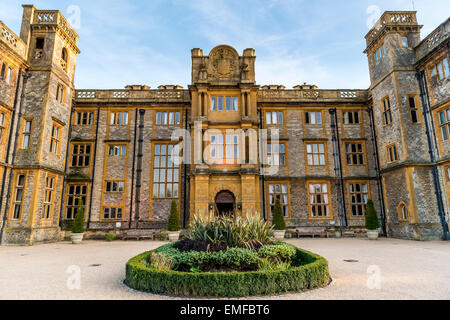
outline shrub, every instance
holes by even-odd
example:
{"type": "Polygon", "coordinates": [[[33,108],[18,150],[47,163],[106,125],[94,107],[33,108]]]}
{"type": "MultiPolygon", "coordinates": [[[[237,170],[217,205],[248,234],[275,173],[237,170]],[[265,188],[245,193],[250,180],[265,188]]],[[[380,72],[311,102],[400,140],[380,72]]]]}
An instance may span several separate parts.
{"type": "Polygon", "coordinates": [[[157,236],[157,237],[159,241],[163,241],[167,240],[168,236],[168,233],[166,232],[160,232],[157,236]]]}
{"type": "Polygon", "coordinates": [[[291,261],[294,259],[296,252],[296,247],[286,243],[281,243],[283,244],[276,245],[264,246],[259,249],[258,252],[259,257],[266,259],[270,261],[275,261],[279,260],[284,261],[291,261]]]}
{"type": "Polygon", "coordinates": [[[239,248],[231,248],[224,251],[218,251],[214,252],[208,251],[192,251],[182,252],[175,248],[174,249],[174,244],[168,244],[157,249],[156,252],[165,256],[172,262],[173,270],[180,271],[188,271],[193,268],[198,268],[206,271],[214,269],[230,268],[236,270],[256,270],[260,259],[256,251],[239,248]]]}
{"type": "Polygon", "coordinates": [[[83,200],[79,198],[77,210],[76,214],[75,219],[72,226],[72,233],[76,234],[83,233],[84,233],[84,207],[83,200]]]}
{"type": "Polygon", "coordinates": [[[115,240],[116,239],[116,235],[111,233],[107,233],[106,235],[105,233],[105,237],[106,241],[111,242],[115,240]]]}
{"type": "Polygon", "coordinates": [[[180,219],[178,211],[176,202],[173,200],[171,204],[170,214],[168,222],[168,231],[180,231],[181,229],[180,219]]]}
{"type": "MultiPolygon", "coordinates": [[[[148,261],[149,257],[153,252],[147,252],[131,259],[126,266],[126,278],[125,283],[134,289],[159,294],[176,296],[205,297],[239,297],[294,292],[321,287],[328,284],[330,278],[328,268],[328,263],[324,258],[304,250],[297,249],[295,257],[302,260],[301,265],[280,271],[259,271],[216,273],[164,271],[147,266],[143,261],[148,261]]],[[[176,250],[175,248],[170,249],[166,246],[165,251],[176,250]]],[[[160,251],[160,248],[155,251],[160,251]]]]}
{"type": "Polygon", "coordinates": [[[258,265],[258,269],[261,271],[285,271],[291,268],[291,264],[287,262],[283,262],[283,261],[276,259],[278,260],[261,259],[259,264],[258,265]]]}
{"type": "Polygon", "coordinates": [[[196,241],[206,242],[212,244],[225,243],[228,247],[256,249],[264,245],[273,243],[273,231],[269,224],[265,222],[256,216],[249,216],[242,218],[237,216],[233,217],[218,217],[212,216],[205,218],[195,216],[192,224],[190,228],[190,233],[189,238],[196,241]]]}
{"type": "Polygon", "coordinates": [[[165,254],[157,253],[153,252],[150,257],[150,263],[153,268],[160,270],[165,270],[167,271],[172,270],[173,266],[172,260],[164,255],[165,254]]]}
{"type": "Polygon", "coordinates": [[[366,207],[365,221],[366,229],[371,230],[375,230],[379,228],[380,227],[378,218],[377,213],[374,207],[373,201],[372,200],[368,200],[366,207]]]}
{"type": "Polygon", "coordinates": [[[274,230],[285,230],[286,228],[285,222],[280,201],[277,198],[274,208],[273,213],[272,224],[274,228],[274,230]]]}

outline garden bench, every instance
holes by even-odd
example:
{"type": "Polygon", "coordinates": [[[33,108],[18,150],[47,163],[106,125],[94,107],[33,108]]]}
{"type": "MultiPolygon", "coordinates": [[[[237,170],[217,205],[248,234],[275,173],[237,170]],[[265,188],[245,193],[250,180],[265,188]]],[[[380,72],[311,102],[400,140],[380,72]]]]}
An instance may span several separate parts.
{"type": "Polygon", "coordinates": [[[344,230],[343,232],[343,236],[346,237],[356,237],[355,231],[353,230],[344,230]]]}
{"type": "Polygon", "coordinates": [[[127,230],[123,231],[122,241],[130,238],[139,240],[144,239],[150,239],[154,240],[155,238],[155,232],[154,230],[144,229],[129,229],[131,230],[127,230]]]}
{"type": "Polygon", "coordinates": [[[316,236],[325,236],[328,238],[329,236],[326,228],[324,227],[297,227],[295,233],[298,239],[301,236],[312,236],[313,238],[316,236]]]}

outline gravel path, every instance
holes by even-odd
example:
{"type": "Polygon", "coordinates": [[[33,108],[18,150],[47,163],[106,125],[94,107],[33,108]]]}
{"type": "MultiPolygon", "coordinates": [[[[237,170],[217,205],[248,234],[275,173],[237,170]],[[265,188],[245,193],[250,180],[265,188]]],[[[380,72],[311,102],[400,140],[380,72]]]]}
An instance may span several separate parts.
{"type": "MultiPolygon", "coordinates": [[[[329,260],[333,282],[329,287],[310,292],[269,298],[274,299],[433,299],[450,299],[450,242],[420,242],[391,239],[381,239],[374,241],[344,238],[344,239],[297,239],[288,241],[295,245],[322,255],[329,260]]],[[[86,241],[79,245],[73,245],[67,242],[26,247],[0,247],[0,299],[94,299],[98,300],[163,299],[168,298],[133,292],[120,284],[124,276],[124,266],[128,259],[142,252],[161,246],[162,242],[145,241],[137,242],[133,241],[121,242],[86,241]],[[79,271],[81,276],[78,290],[75,274],[79,271]],[[72,289],[67,288],[68,281],[72,289]]]]}

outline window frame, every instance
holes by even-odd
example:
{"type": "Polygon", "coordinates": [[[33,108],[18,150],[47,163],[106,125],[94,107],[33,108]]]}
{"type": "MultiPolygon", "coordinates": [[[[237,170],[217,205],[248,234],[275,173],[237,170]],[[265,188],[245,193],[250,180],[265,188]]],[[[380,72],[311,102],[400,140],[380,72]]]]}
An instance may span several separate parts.
{"type": "Polygon", "coordinates": [[[111,179],[106,179],[104,183],[104,191],[105,193],[116,194],[124,194],[126,190],[125,181],[126,180],[118,179],[117,180],[111,179]],[[113,189],[114,185],[116,185],[116,190],[113,189]],[[109,192],[108,189],[108,184],[109,186],[109,192]]]}
{"type": "Polygon", "coordinates": [[[182,112],[180,111],[156,111],[155,114],[154,122],[156,126],[181,126],[182,124],[182,112]],[[170,123],[171,115],[172,114],[173,123],[170,123]],[[167,115],[164,118],[163,115],[167,115]],[[177,116],[178,114],[178,118],[177,120],[177,116]]]}
{"type": "Polygon", "coordinates": [[[209,112],[239,112],[240,108],[240,100],[239,96],[235,95],[217,95],[215,94],[210,96],[209,102],[210,106],[209,108],[209,112]],[[228,109],[228,101],[230,102],[229,107],[228,109]],[[221,101],[221,107],[219,101],[221,101]]]}
{"type": "Polygon", "coordinates": [[[324,141],[305,141],[304,146],[305,158],[305,162],[308,168],[309,167],[327,167],[328,163],[327,156],[327,143],[324,141]],[[317,156],[318,162],[318,164],[315,164],[315,156],[317,156]],[[323,152],[320,152],[320,145],[324,146],[323,147],[323,152]],[[317,152],[314,152],[314,146],[317,145],[317,152]],[[321,164],[321,157],[323,154],[323,164],[321,164]],[[308,151],[308,146],[311,146],[311,152],[308,151]],[[310,155],[312,160],[312,164],[309,163],[310,155]]]}
{"type": "Polygon", "coordinates": [[[58,155],[60,154],[61,144],[61,140],[62,130],[63,126],[54,121],[53,120],[52,124],[49,153],[53,154],[58,155]],[[55,135],[56,132],[56,137],[55,135]]]}
{"type": "Polygon", "coordinates": [[[307,126],[323,126],[324,121],[323,112],[324,111],[310,111],[305,110],[303,114],[304,118],[304,125],[307,126]],[[315,123],[311,123],[312,119],[310,114],[314,114],[315,123]],[[318,115],[320,115],[320,122],[318,122],[317,114],[318,115]]]}
{"type": "Polygon", "coordinates": [[[109,116],[109,125],[111,126],[115,126],[119,127],[122,126],[124,127],[129,125],[130,115],[129,116],[129,111],[110,111],[109,116]]]}
{"type": "Polygon", "coordinates": [[[110,143],[106,144],[106,145],[108,153],[107,151],[108,158],[109,157],[126,157],[128,154],[128,144],[124,143],[110,143]],[[116,155],[116,150],[119,150],[117,154],[116,155]],[[111,151],[112,149],[112,153],[111,151]],[[125,149],[125,153],[124,151],[125,149]]]}
{"type": "Polygon", "coordinates": [[[74,168],[89,168],[91,164],[91,161],[92,143],[77,142],[73,142],[71,145],[71,167],[74,168]],[[84,152],[80,152],[80,147],[84,147],[84,152]],[[74,159],[76,157],[77,161],[76,165],[74,165],[74,159]],[[80,165],[80,159],[82,159],[82,165],[80,165]],[[86,158],[88,158],[88,162],[86,165],[86,158]],[[77,152],[75,152],[75,147],[77,147],[77,152]],[[88,146],[89,148],[89,152],[87,152],[88,146]]]}
{"type": "Polygon", "coordinates": [[[347,182],[347,192],[348,202],[350,213],[349,215],[350,219],[360,220],[365,218],[365,214],[366,210],[367,202],[370,198],[370,185],[369,181],[351,180],[347,182]],[[359,211],[359,209],[362,209],[362,215],[354,215],[353,207],[356,206],[356,211],[359,211]],[[358,202],[354,202],[352,196],[358,197],[358,195],[361,195],[362,201],[358,202]],[[363,190],[363,185],[367,186],[366,187],[366,191],[363,190]],[[356,186],[359,185],[360,189],[358,192],[356,186]],[[351,190],[351,186],[353,186],[353,191],[351,190]]]}
{"type": "Polygon", "coordinates": [[[53,198],[54,194],[55,186],[57,178],[56,175],[52,175],[47,173],[45,179],[44,196],[42,212],[41,216],[43,220],[48,221],[52,219],[53,218],[54,208],[53,198]],[[51,182],[51,184],[49,187],[49,182],[51,182]]]}
{"type": "Polygon", "coordinates": [[[106,221],[123,221],[124,219],[124,207],[119,205],[106,205],[102,206],[101,220],[106,221]],[[110,215],[109,217],[105,217],[105,212],[108,211],[108,215],[110,215]],[[114,209],[114,217],[110,217],[112,216],[112,212],[114,209]],[[119,215],[119,210],[120,212],[120,217],[118,217],[119,215]]]}
{"type": "Polygon", "coordinates": [[[74,220],[75,218],[78,206],[78,199],[81,197],[83,201],[83,207],[86,214],[86,208],[88,208],[89,195],[89,191],[90,187],[88,183],[68,183],[66,187],[66,198],[64,210],[64,220],[74,220]],[[70,219],[68,216],[68,210],[71,209],[71,213],[72,217],[70,219]],[[80,194],[75,193],[78,186],[80,189],[80,194]],[[72,195],[70,192],[70,187],[73,187],[74,192],[72,195]],[[83,188],[85,188],[86,193],[83,193],[83,188]],[[72,198],[72,204],[70,205],[69,203],[72,198]]]}
{"type": "Polygon", "coordinates": [[[177,166],[172,158],[170,167],[169,164],[170,150],[174,150],[178,147],[178,143],[168,142],[159,142],[153,143],[152,150],[151,183],[151,199],[156,200],[167,200],[171,199],[173,200],[180,199],[181,195],[181,176],[182,172],[181,163],[177,166]],[[169,188],[168,189],[169,184],[170,186],[171,197],[168,196],[169,188]],[[164,174],[164,181],[161,181],[162,174],[164,174]],[[160,192],[162,191],[161,186],[164,186],[163,194],[160,192]],[[158,174],[158,178],[156,180],[156,173],[158,174]],[[162,146],[165,148],[163,153],[162,146]],[[154,193],[156,189],[157,194],[154,193]],[[175,179],[176,175],[178,179],[175,179]],[[174,194],[176,189],[176,195],[174,194]]]}
{"type": "Polygon", "coordinates": [[[409,110],[410,119],[413,125],[414,124],[420,124],[421,122],[420,112],[420,108],[417,103],[418,99],[417,100],[418,95],[416,94],[411,94],[407,95],[407,102],[409,110]],[[414,109],[411,105],[411,100],[414,101],[414,109]],[[415,117],[416,121],[414,121],[414,117],[413,115],[415,112],[415,117]]]}
{"type": "Polygon", "coordinates": [[[381,106],[383,125],[386,126],[391,125],[393,122],[392,110],[392,106],[390,101],[390,97],[388,95],[381,100],[381,106]]]}
{"type": "Polygon", "coordinates": [[[392,143],[387,145],[386,146],[386,158],[387,164],[390,164],[398,162],[400,159],[399,160],[399,155],[398,148],[396,143],[392,143]],[[395,156],[395,160],[394,158],[393,161],[391,156],[395,156]],[[391,153],[390,149],[394,151],[391,153]]]}
{"type": "Polygon", "coordinates": [[[79,126],[92,126],[94,123],[95,118],[95,114],[94,111],[76,111],[76,113],[74,121],[74,125],[79,126]],[[86,123],[82,123],[84,122],[85,119],[86,121],[86,123]]]}
{"type": "Polygon", "coordinates": [[[291,219],[290,191],[290,185],[288,181],[267,181],[267,203],[269,215],[269,219],[272,220],[273,216],[272,211],[278,197],[280,197],[280,203],[282,207],[283,215],[285,219],[291,219]],[[277,188],[276,186],[280,186],[279,187],[280,192],[276,192],[277,188]],[[283,193],[283,185],[287,191],[283,193]],[[271,196],[273,196],[273,203],[271,203],[272,199],[271,196]],[[274,192],[271,192],[272,188],[274,192]]]}
{"type": "Polygon", "coordinates": [[[447,108],[442,110],[437,111],[438,120],[438,124],[440,129],[442,141],[446,142],[450,140],[450,107],[447,108]]]}
{"type": "Polygon", "coordinates": [[[343,110],[342,113],[342,120],[344,125],[361,125],[361,114],[360,110],[343,110]],[[357,121],[356,123],[356,119],[355,115],[357,115],[357,121]],[[352,118],[352,122],[350,122],[350,118],[352,118]],[[350,113],[353,116],[349,117],[350,113]]]}
{"type": "Polygon", "coordinates": [[[287,165],[287,144],[283,142],[278,142],[278,144],[274,144],[270,141],[268,141],[266,145],[266,153],[267,165],[270,166],[279,166],[286,167],[287,165]],[[279,160],[275,163],[271,160],[272,156],[276,155],[275,151],[271,151],[273,150],[273,146],[277,146],[278,145],[279,146],[278,151],[278,157],[275,157],[275,160],[279,160]]]}
{"type": "Polygon", "coordinates": [[[333,216],[332,203],[330,195],[331,194],[331,190],[329,181],[317,180],[306,181],[307,194],[308,198],[308,218],[311,220],[332,220],[333,216]],[[320,208],[326,207],[327,209],[328,216],[313,216],[313,209],[318,207],[322,207],[320,208]],[[318,194],[322,195],[326,195],[326,203],[324,202],[316,203],[311,201],[311,196],[319,195],[318,194]],[[311,187],[313,184],[315,188],[319,184],[321,187],[321,193],[311,193],[311,187]],[[323,193],[323,187],[326,186],[327,191],[323,193]]]}
{"type": "Polygon", "coordinates": [[[365,141],[346,141],[345,144],[345,149],[344,147],[346,158],[346,165],[349,166],[365,166],[367,165],[366,154],[365,141]],[[356,164],[353,160],[355,155],[357,156],[357,159],[356,164]],[[356,145],[356,151],[353,151],[353,146],[356,145]],[[362,150],[358,151],[358,147],[360,145],[361,149],[362,150]],[[350,153],[348,150],[348,146],[350,146],[350,153]]]}
{"type": "Polygon", "coordinates": [[[266,110],[264,110],[265,124],[267,126],[280,126],[285,124],[285,120],[284,111],[266,110]],[[276,119],[275,123],[274,124],[274,119],[276,119]],[[280,120],[280,116],[281,118],[281,123],[280,120]],[[270,113],[270,117],[268,116],[270,113]]]}
{"type": "Polygon", "coordinates": [[[24,171],[19,171],[15,173],[14,178],[14,187],[13,196],[10,214],[10,220],[13,221],[18,222],[22,221],[23,216],[24,202],[25,195],[27,187],[27,179],[28,173],[24,171]],[[21,198],[20,201],[17,201],[17,190],[22,190],[21,198]],[[23,175],[23,185],[18,184],[20,180],[19,177],[23,175]],[[16,219],[16,209],[18,205],[19,207],[19,215],[16,219]]]}

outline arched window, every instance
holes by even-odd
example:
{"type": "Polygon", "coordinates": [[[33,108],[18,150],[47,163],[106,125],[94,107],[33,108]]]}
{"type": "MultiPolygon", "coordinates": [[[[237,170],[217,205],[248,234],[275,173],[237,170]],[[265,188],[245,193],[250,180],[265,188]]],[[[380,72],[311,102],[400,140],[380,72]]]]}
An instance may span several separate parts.
{"type": "Polygon", "coordinates": [[[6,72],[6,63],[3,63],[1,69],[0,76],[0,80],[5,80],[6,72]]]}
{"type": "Polygon", "coordinates": [[[409,221],[409,214],[407,206],[402,202],[399,206],[398,208],[399,220],[404,221],[409,221]]]}
{"type": "Polygon", "coordinates": [[[62,49],[61,58],[61,65],[65,71],[66,69],[67,71],[68,61],[68,53],[66,48],[64,48],[62,49]]]}

